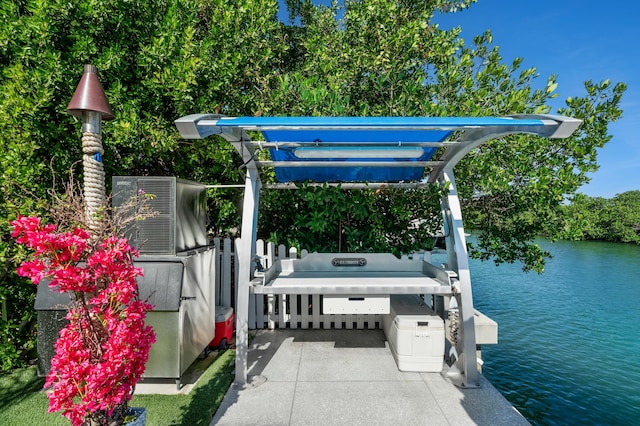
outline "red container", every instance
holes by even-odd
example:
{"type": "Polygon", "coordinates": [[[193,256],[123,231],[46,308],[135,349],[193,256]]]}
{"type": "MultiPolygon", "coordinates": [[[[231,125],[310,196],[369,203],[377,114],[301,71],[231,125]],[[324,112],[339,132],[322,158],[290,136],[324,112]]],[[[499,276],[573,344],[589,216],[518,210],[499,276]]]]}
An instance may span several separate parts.
{"type": "Polygon", "coordinates": [[[215,336],[209,345],[214,348],[225,349],[231,341],[233,334],[234,315],[232,307],[215,306],[216,313],[215,324],[215,336]]]}

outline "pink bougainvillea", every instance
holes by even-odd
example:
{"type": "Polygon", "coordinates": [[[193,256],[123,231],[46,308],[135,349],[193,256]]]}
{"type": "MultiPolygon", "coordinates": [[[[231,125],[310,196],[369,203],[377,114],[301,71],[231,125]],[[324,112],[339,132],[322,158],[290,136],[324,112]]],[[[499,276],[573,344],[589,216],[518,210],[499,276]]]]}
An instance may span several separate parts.
{"type": "Polygon", "coordinates": [[[61,411],[74,425],[91,424],[109,424],[114,410],[127,406],[136,384],[143,374],[151,345],[156,340],[152,327],[144,325],[145,315],[153,307],[138,297],[136,277],[142,275],[142,269],[134,267],[133,258],[138,254],[125,239],[110,237],[96,245],[85,230],[78,228],[65,232],[57,232],[55,225],[43,225],[38,217],[21,217],[11,223],[16,241],[34,250],[31,260],[22,263],[17,270],[18,274],[30,278],[36,285],[46,278],[51,288],[70,295],[71,303],[67,315],[68,325],[62,329],[55,345],[55,354],[51,361],[51,369],[46,379],[45,387],[51,386],[49,412],[61,411]]]}

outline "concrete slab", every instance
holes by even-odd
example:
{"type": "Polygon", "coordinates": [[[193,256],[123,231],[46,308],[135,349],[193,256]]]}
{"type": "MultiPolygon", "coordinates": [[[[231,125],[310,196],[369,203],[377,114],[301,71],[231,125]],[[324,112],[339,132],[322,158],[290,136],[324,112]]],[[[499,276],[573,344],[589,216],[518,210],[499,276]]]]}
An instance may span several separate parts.
{"type": "Polygon", "coordinates": [[[232,385],[226,395],[211,424],[216,425],[245,425],[249,426],[268,425],[289,425],[296,389],[296,382],[267,382],[259,379],[253,381],[242,388],[232,385]]]}
{"type": "Polygon", "coordinates": [[[201,376],[213,362],[217,356],[218,351],[212,351],[195,360],[193,364],[186,370],[181,379],[179,388],[175,379],[143,378],[136,386],[134,393],[139,395],[146,394],[160,394],[167,395],[186,394],[190,393],[201,376]]]}
{"type": "Polygon", "coordinates": [[[290,423],[292,425],[360,425],[364,426],[375,425],[423,425],[428,420],[429,425],[448,425],[447,419],[438,407],[434,398],[422,382],[372,381],[344,381],[342,382],[299,382],[297,388],[290,423]],[[421,400],[418,405],[415,400],[421,400]]]}
{"type": "Polygon", "coordinates": [[[379,330],[360,330],[365,333],[359,333],[357,329],[345,332],[339,332],[339,334],[354,336],[354,341],[359,341],[361,335],[377,337],[373,346],[370,342],[362,343],[362,347],[344,347],[331,341],[321,342],[307,342],[304,347],[298,372],[298,382],[315,381],[319,382],[336,381],[395,381],[420,380],[420,376],[416,373],[404,374],[399,371],[393,358],[389,356],[389,349],[384,339],[384,333],[379,330]]]}
{"type": "Polygon", "coordinates": [[[529,424],[493,386],[481,375],[481,389],[460,389],[449,383],[438,373],[405,373],[398,370],[382,331],[377,330],[259,330],[252,336],[249,354],[249,383],[245,386],[232,385],[210,425],[250,426],[261,425],[277,426],[282,425],[393,425],[525,425],[529,424]]]}

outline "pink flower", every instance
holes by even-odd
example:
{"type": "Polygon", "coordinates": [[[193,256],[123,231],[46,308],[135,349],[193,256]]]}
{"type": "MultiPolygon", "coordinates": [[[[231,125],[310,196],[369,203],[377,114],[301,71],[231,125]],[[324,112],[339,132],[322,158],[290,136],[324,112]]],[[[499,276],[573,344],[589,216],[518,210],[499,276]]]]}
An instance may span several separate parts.
{"type": "Polygon", "coordinates": [[[42,225],[40,218],[20,216],[12,223],[12,238],[33,250],[32,258],[22,263],[16,271],[21,276],[28,277],[37,285],[44,277],[50,280],[50,287],[60,292],[70,292],[72,303],[67,314],[68,323],[61,331],[55,345],[55,354],[51,361],[51,369],[45,380],[45,387],[51,387],[49,412],[61,411],[75,425],[82,425],[98,410],[110,416],[116,407],[127,403],[131,396],[133,388],[143,374],[151,345],[155,342],[155,334],[151,327],[145,325],[145,316],[153,307],[138,297],[136,278],[142,275],[142,270],[133,266],[133,258],[139,254],[125,239],[110,237],[101,242],[97,250],[92,251],[89,244],[90,235],[83,229],[77,228],[60,234],[54,225],[42,225]]]}

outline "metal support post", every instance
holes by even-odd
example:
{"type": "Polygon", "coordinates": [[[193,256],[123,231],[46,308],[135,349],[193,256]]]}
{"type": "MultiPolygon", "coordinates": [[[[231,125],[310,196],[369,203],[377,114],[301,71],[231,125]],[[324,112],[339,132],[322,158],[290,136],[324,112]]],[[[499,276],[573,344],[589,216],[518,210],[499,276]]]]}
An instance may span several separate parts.
{"type": "Polygon", "coordinates": [[[458,304],[460,319],[460,338],[456,346],[458,359],[445,374],[453,383],[461,387],[470,388],[479,387],[479,378],[477,368],[476,346],[473,301],[466,243],[463,225],[461,209],[454,177],[453,169],[446,169],[442,172],[440,182],[449,184],[449,191],[442,201],[442,207],[444,214],[448,260],[448,268],[457,274],[457,281],[454,286],[456,291],[454,295],[458,304]]]}
{"type": "Polygon", "coordinates": [[[248,327],[250,284],[253,273],[253,259],[255,255],[255,243],[257,236],[257,225],[260,183],[257,170],[253,164],[248,164],[243,205],[242,226],[240,243],[238,249],[239,267],[236,303],[236,355],[235,378],[236,384],[243,385],[247,383],[248,369],[248,327]]]}

